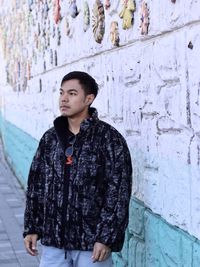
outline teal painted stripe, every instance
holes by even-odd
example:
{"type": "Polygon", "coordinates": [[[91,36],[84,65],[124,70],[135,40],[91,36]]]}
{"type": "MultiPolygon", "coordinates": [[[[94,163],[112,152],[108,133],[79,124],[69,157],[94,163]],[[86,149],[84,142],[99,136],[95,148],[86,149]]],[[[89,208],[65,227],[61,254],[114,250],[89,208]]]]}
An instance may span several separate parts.
{"type": "Polygon", "coordinates": [[[0,136],[2,136],[3,124],[3,118],[1,112],[0,113],[0,136]]]}
{"type": "Polygon", "coordinates": [[[35,152],[38,145],[38,141],[22,130],[16,127],[16,126],[5,120],[4,120],[2,116],[0,116],[0,125],[1,135],[3,142],[4,149],[6,157],[12,169],[20,181],[23,186],[26,186],[28,173],[29,171],[30,165],[35,152]]]}
{"type": "Polygon", "coordinates": [[[122,252],[113,254],[114,267],[188,267],[200,267],[200,241],[190,235],[186,232],[176,227],[169,224],[159,216],[155,214],[142,203],[133,197],[130,206],[130,215],[129,224],[124,245],[122,252]]]}

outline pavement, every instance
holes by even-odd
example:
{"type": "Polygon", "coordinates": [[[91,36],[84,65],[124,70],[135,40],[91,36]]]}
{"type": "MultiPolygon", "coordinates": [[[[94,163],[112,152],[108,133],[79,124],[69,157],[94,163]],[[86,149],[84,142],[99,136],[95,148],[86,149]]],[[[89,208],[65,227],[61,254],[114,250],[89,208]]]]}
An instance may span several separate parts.
{"type": "MultiPolygon", "coordinates": [[[[35,257],[28,255],[24,247],[23,236],[22,237],[23,227],[23,218],[25,202],[25,193],[23,189],[15,176],[9,167],[4,157],[2,146],[2,144],[0,141],[0,267],[39,267],[39,256],[35,257]]],[[[41,247],[39,245],[39,251],[41,251],[41,247]]]]}

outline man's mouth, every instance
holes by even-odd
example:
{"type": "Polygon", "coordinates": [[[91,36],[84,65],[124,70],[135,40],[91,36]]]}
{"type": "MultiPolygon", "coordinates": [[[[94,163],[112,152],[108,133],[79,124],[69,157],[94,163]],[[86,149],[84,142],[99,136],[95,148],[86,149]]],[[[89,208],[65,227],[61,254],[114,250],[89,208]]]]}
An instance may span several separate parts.
{"type": "Polygon", "coordinates": [[[59,107],[62,109],[69,109],[71,107],[63,105],[59,107]]]}

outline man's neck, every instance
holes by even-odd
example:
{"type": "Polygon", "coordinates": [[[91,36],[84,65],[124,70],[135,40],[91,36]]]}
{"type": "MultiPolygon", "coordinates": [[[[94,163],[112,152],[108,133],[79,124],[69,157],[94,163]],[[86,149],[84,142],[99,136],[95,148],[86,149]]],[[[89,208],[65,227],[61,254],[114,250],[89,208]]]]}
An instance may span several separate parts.
{"type": "Polygon", "coordinates": [[[89,113],[87,111],[87,113],[82,115],[82,116],[71,118],[72,117],[68,117],[68,127],[71,132],[76,135],[77,134],[78,134],[80,130],[80,126],[83,120],[87,119],[89,117],[89,113]]]}

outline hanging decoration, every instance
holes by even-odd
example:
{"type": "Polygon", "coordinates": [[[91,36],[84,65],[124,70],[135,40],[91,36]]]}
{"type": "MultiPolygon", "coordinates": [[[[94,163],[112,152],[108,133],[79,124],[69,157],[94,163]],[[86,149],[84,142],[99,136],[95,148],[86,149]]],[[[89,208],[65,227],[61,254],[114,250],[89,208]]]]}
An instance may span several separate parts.
{"type": "Polygon", "coordinates": [[[70,26],[70,23],[68,17],[65,17],[65,32],[68,37],[72,37],[72,30],[70,26]]]}
{"type": "Polygon", "coordinates": [[[54,54],[54,65],[57,66],[58,65],[57,56],[57,51],[55,49],[54,54]]]}
{"type": "Polygon", "coordinates": [[[57,29],[57,44],[58,46],[61,45],[61,34],[59,26],[57,29]]]}
{"type": "Polygon", "coordinates": [[[54,0],[53,3],[53,15],[55,23],[57,24],[61,18],[60,11],[60,0],[54,0]]]}
{"type": "Polygon", "coordinates": [[[86,32],[89,27],[90,23],[90,13],[89,6],[87,1],[84,1],[83,6],[83,25],[84,23],[83,28],[83,30],[86,32]]]}
{"type": "Polygon", "coordinates": [[[95,40],[97,43],[101,43],[105,32],[105,21],[104,8],[102,2],[100,0],[96,0],[94,5],[93,8],[92,23],[92,27],[95,40]]]}
{"type": "Polygon", "coordinates": [[[32,9],[33,0],[28,0],[29,10],[31,13],[32,9]]]}
{"type": "Polygon", "coordinates": [[[141,7],[141,22],[140,26],[141,30],[141,34],[144,35],[148,34],[149,22],[149,11],[147,5],[147,4],[144,0],[141,7]]]}
{"type": "Polygon", "coordinates": [[[56,34],[56,30],[55,25],[53,25],[52,30],[52,37],[55,38],[56,34]]]}
{"type": "Polygon", "coordinates": [[[30,61],[31,60],[27,61],[27,79],[30,80],[31,76],[31,65],[30,61]]]}
{"type": "Polygon", "coordinates": [[[188,48],[193,49],[193,43],[190,41],[188,45],[188,48]]]}
{"type": "Polygon", "coordinates": [[[109,10],[110,4],[111,6],[110,0],[105,0],[105,5],[104,3],[106,11],[108,8],[109,10]]]}
{"type": "Polygon", "coordinates": [[[42,92],[42,79],[39,79],[39,92],[42,92]]]}
{"type": "MultiPolygon", "coordinates": [[[[100,44],[105,36],[105,9],[108,14],[110,23],[107,30],[107,38],[109,38],[112,46],[119,46],[120,41],[119,30],[119,22],[111,17],[116,17],[120,10],[119,16],[123,19],[122,25],[123,29],[129,29],[133,23],[135,7],[135,0],[94,0],[90,1],[86,0],[81,1],[71,0],[13,0],[9,9],[0,9],[0,38],[2,43],[6,67],[8,83],[16,90],[24,90],[29,79],[41,72],[46,71],[66,60],[60,57],[67,54],[68,52],[61,52],[62,47],[61,43],[67,39],[61,32],[65,26],[67,37],[73,37],[78,21],[74,19],[79,13],[79,6],[82,5],[83,16],[82,27],[84,32],[88,31],[90,24],[92,24],[92,29],[95,41],[100,44]],[[62,7],[67,1],[69,4],[65,14],[64,10],[62,16],[66,14],[60,24],[62,7]],[[25,54],[23,51],[23,46],[28,50],[25,54]],[[90,2],[95,3],[90,10],[90,2]]],[[[146,3],[142,0],[141,13],[141,34],[147,34],[149,25],[149,11],[146,3]]],[[[187,46],[192,50],[192,45],[187,46]]],[[[81,35],[77,34],[76,38],[81,35]]]]}
{"type": "Polygon", "coordinates": [[[75,18],[79,13],[77,7],[76,0],[71,0],[69,1],[70,5],[69,8],[69,12],[72,18],[75,18]]]}
{"type": "Polygon", "coordinates": [[[119,41],[120,41],[119,37],[118,22],[116,21],[112,21],[110,27],[110,37],[111,41],[114,46],[119,46],[119,41]]]}
{"type": "Polygon", "coordinates": [[[53,65],[53,51],[54,50],[50,49],[50,64],[53,65]]]}
{"type": "Polygon", "coordinates": [[[135,2],[132,0],[123,0],[123,7],[121,13],[120,11],[119,16],[122,20],[123,18],[122,28],[125,30],[131,28],[131,27],[133,23],[134,17],[135,6],[135,2]]]}
{"type": "Polygon", "coordinates": [[[46,61],[44,60],[43,65],[43,69],[45,73],[46,70],[46,61]]]}
{"type": "Polygon", "coordinates": [[[45,19],[49,18],[48,17],[49,6],[48,5],[47,0],[45,0],[45,2],[43,8],[43,14],[45,19]]]}

